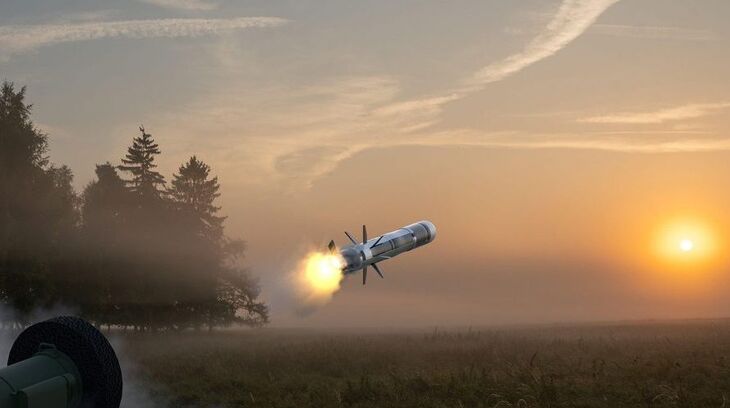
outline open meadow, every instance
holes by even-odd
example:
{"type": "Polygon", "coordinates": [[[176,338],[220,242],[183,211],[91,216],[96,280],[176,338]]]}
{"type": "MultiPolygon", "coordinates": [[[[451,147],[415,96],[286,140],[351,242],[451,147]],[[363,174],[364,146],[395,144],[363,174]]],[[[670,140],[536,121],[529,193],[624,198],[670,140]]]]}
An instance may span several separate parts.
{"type": "Polygon", "coordinates": [[[561,326],[508,327],[492,329],[331,331],[276,329],[194,332],[179,334],[130,334],[122,337],[125,370],[138,388],[141,384],[156,406],[187,407],[590,407],[727,407],[730,396],[730,321],[688,321],[561,326]]]}

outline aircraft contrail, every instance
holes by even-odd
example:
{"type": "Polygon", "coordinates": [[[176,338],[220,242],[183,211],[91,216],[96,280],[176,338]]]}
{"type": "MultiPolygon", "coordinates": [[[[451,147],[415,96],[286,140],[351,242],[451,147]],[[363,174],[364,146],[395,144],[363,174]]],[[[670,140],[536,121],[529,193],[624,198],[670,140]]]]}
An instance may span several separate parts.
{"type": "Polygon", "coordinates": [[[159,19],[91,22],[60,24],[26,25],[13,25],[0,27],[0,53],[15,54],[31,51],[46,46],[62,43],[94,40],[106,38],[128,38],[132,39],[157,38],[195,37],[251,28],[262,28],[279,26],[286,24],[288,20],[276,17],[240,17],[227,19],[159,19]]]}

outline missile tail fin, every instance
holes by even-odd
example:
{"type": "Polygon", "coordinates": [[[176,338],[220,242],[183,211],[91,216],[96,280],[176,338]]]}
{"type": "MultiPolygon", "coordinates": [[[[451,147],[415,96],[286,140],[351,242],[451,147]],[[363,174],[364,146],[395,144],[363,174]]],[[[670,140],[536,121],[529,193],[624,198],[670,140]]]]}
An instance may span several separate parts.
{"type": "Polygon", "coordinates": [[[331,240],[328,245],[328,249],[330,253],[335,253],[337,248],[335,242],[332,240],[331,240]]]}
{"type": "Polygon", "coordinates": [[[367,284],[366,283],[367,277],[367,269],[368,269],[367,265],[363,268],[362,273],[363,271],[363,285],[367,284]]]}
{"type": "Polygon", "coordinates": [[[349,234],[346,230],[345,233],[346,235],[352,243],[353,245],[357,245],[357,243],[350,233],[349,234]]]}
{"type": "Polygon", "coordinates": [[[362,228],[362,234],[363,244],[365,244],[366,243],[368,239],[367,236],[367,232],[366,225],[363,225],[362,228]]]}
{"type": "Polygon", "coordinates": [[[380,278],[384,278],[384,276],[382,272],[376,263],[371,264],[376,271],[380,277],[380,278]]]}

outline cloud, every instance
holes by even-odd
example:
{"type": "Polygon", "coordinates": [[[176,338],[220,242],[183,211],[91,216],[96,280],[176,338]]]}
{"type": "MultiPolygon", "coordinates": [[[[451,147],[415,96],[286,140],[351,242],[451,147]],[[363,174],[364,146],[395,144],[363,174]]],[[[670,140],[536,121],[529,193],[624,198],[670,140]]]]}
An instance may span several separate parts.
{"type": "Polygon", "coordinates": [[[589,26],[594,23],[599,16],[619,0],[563,0],[556,13],[541,32],[520,51],[492,64],[487,65],[468,78],[456,89],[443,96],[434,96],[397,103],[380,109],[379,113],[390,114],[404,114],[419,111],[434,114],[440,113],[442,106],[450,102],[463,98],[472,93],[483,89],[488,84],[502,80],[558,52],[584,33],[589,26]]]}
{"type": "Polygon", "coordinates": [[[35,50],[41,47],[62,43],[93,40],[107,38],[129,38],[133,39],[154,38],[196,37],[216,34],[250,28],[276,27],[285,24],[287,20],[274,17],[241,17],[228,19],[162,19],[92,22],[60,24],[32,25],[13,25],[0,27],[0,54],[16,54],[35,50]]]}
{"type": "Polygon", "coordinates": [[[730,102],[724,102],[720,103],[690,104],[648,112],[627,112],[596,116],[580,119],[579,121],[585,123],[624,124],[659,124],[667,122],[698,118],[717,113],[718,111],[730,108],[730,102]]]}
{"type": "Polygon", "coordinates": [[[485,67],[476,73],[469,84],[478,89],[489,83],[501,80],[539,61],[555,54],[584,33],[589,26],[594,23],[599,16],[619,0],[565,0],[561,5],[543,32],[533,39],[522,51],[512,55],[503,60],[485,67]]]}
{"type": "Polygon", "coordinates": [[[232,81],[226,90],[217,90],[180,109],[145,120],[156,135],[175,135],[176,145],[167,149],[167,156],[173,163],[182,160],[189,151],[199,149],[208,152],[207,160],[217,163],[220,169],[226,168],[228,174],[257,175],[246,179],[279,185],[283,181],[287,188],[307,187],[317,178],[332,171],[342,161],[375,144],[387,145],[395,141],[391,131],[399,125],[397,117],[373,121],[372,111],[391,100],[400,90],[397,82],[389,77],[349,77],[333,79],[325,83],[292,89],[284,84],[257,88],[245,83],[232,81]],[[199,137],[204,134],[215,135],[215,139],[199,137]],[[178,153],[176,146],[185,146],[178,153]]]}
{"type": "Polygon", "coordinates": [[[574,134],[548,133],[540,134],[517,132],[499,132],[490,133],[468,130],[445,131],[441,136],[433,138],[431,142],[424,140],[416,144],[423,146],[467,146],[524,149],[555,149],[598,150],[631,153],[661,153],[723,151],[730,150],[730,139],[724,138],[706,137],[702,138],[691,132],[680,134],[676,132],[670,132],[662,134],[637,132],[628,132],[622,135],[607,135],[593,134],[591,138],[586,138],[584,134],[574,134]],[[653,136],[649,138],[636,137],[647,135],[653,136]],[[658,139],[657,136],[666,136],[658,139]]]}
{"type": "Polygon", "coordinates": [[[97,22],[107,20],[120,12],[118,10],[110,9],[105,10],[81,11],[77,12],[65,13],[59,16],[57,23],[72,23],[96,21],[97,22]]]}
{"type": "Polygon", "coordinates": [[[619,37],[650,39],[677,40],[704,41],[716,40],[716,36],[708,30],[695,29],[689,28],[662,26],[636,26],[608,24],[596,24],[591,27],[590,33],[595,34],[619,37]]]}
{"type": "Polygon", "coordinates": [[[293,191],[309,188],[321,177],[334,172],[341,163],[366,150],[404,146],[446,147],[453,146],[514,149],[569,149],[614,151],[638,153],[692,152],[730,149],[730,139],[717,138],[711,133],[694,130],[660,130],[579,133],[502,131],[487,132],[471,129],[431,129],[406,134],[406,128],[417,126],[423,118],[409,115],[379,117],[375,121],[373,112],[401,91],[397,81],[388,77],[351,77],[301,89],[292,89],[282,85],[253,90],[242,84],[232,85],[226,93],[215,92],[178,111],[144,121],[153,125],[152,131],[167,148],[165,159],[170,167],[184,160],[191,151],[206,151],[206,160],[216,164],[216,171],[227,176],[228,182],[239,184],[266,184],[272,187],[293,191]],[[165,135],[174,135],[174,145],[161,138],[165,135]]]}
{"type": "Polygon", "coordinates": [[[215,10],[220,6],[216,3],[202,0],[137,0],[137,1],[165,8],[193,11],[204,11],[215,10]]]}
{"type": "MultiPolygon", "coordinates": [[[[407,100],[398,100],[403,90],[397,79],[387,75],[333,78],[324,84],[311,85],[296,89],[283,85],[254,89],[233,71],[223,87],[203,96],[183,109],[150,118],[145,123],[157,123],[155,134],[175,134],[177,139],[184,138],[186,149],[205,149],[210,156],[206,159],[216,163],[221,173],[242,175],[239,182],[256,182],[296,189],[309,187],[318,178],[335,170],[340,163],[365,150],[407,145],[444,146],[454,145],[515,147],[520,146],[553,147],[544,145],[544,139],[512,133],[488,133],[454,129],[447,131],[436,131],[433,125],[438,123],[444,105],[456,101],[482,89],[489,83],[501,80],[557,52],[579,36],[616,0],[564,0],[544,30],[517,53],[487,66],[457,84],[454,88],[441,94],[407,100]],[[215,140],[199,137],[205,134],[216,134],[215,140]]],[[[172,152],[167,156],[174,162],[182,160],[185,152],[172,152]]],[[[560,147],[578,146],[583,149],[587,144],[567,140],[560,147]]],[[[225,48],[224,61],[236,55],[236,49],[225,48]]]]}

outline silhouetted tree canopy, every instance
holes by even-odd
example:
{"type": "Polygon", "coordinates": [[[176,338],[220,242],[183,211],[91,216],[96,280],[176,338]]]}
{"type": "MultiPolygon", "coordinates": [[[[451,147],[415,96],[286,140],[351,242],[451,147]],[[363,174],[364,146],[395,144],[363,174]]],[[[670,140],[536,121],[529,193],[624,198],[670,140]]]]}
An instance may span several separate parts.
{"type": "Polygon", "coordinates": [[[25,103],[25,87],[17,91],[12,84],[4,82],[0,99],[0,302],[10,305],[23,316],[35,308],[62,305],[78,308],[81,314],[97,323],[140,329],[176,329],[223,326],[235,323],[261,325],[268,321],[268,308],[260,301],[258,284],[240,264],[243,242],[224,236],[224,220],[216,201],[220,195],[218,179],[211,175],[211,167],[193,155],[173,176],[170,188],[165,190],[165,177],[156,170],[155,158],[162,152],[151,134],[140,127],[141,135],[134,137],[120,165],[105,163],[96,166],[96,179],[88,184],[79,197],[72,187],[73,175],[69,167],[49,165],[47,136],[35,128],[30,117],[31,106],[25,103]]]}
{"type": "Polygon", "coordinates": [[[169,191],[172,198],[177,205],[178,210],[188,214],[198,223],[199,232],[210,239],[217,240],[223,237],[223,223],[226,218],[216,215],[221,208],[215,205],[215,201],[220,195],[219,190],[220,188],[217,177],[210,178],[210,167],[192,155],[189,161],[179,168],[179,174],[173,174],[172,187],[169,191]]]}
{"type": "Polygon", "coordinates": [[[11,83],[4,82],[0,94],[0,299],[22,313],[26,313],[38,306],[44,306],[53,301],[54,286],[60,278],[61,268],[56,268],[62,261],[64,248],[77,225],[76,196],[71,185],[73,175],[67,167],[50,166],[47,157],[47,136],[35,128],[30,118],[31,106],[25,103],[25,87],[17,91],[11,83]]]}
{"type": "Polygon", "coordinates": [[[154,170],[157,166],[154,162],[156,156],[161,153],[159,147],[154,141],[151,135],[145,132],[144,127],[139,127],[142,135],[134,138],[132,145],[128,149],[126,156],[120,160],[124,164],[118,167],[121,170],[131,173],[131,179],[127,181],[132,191],[145,198],[159,198],[161,190],[158,187],[165,184],[164,178],[161,174],[154,170]]]}

